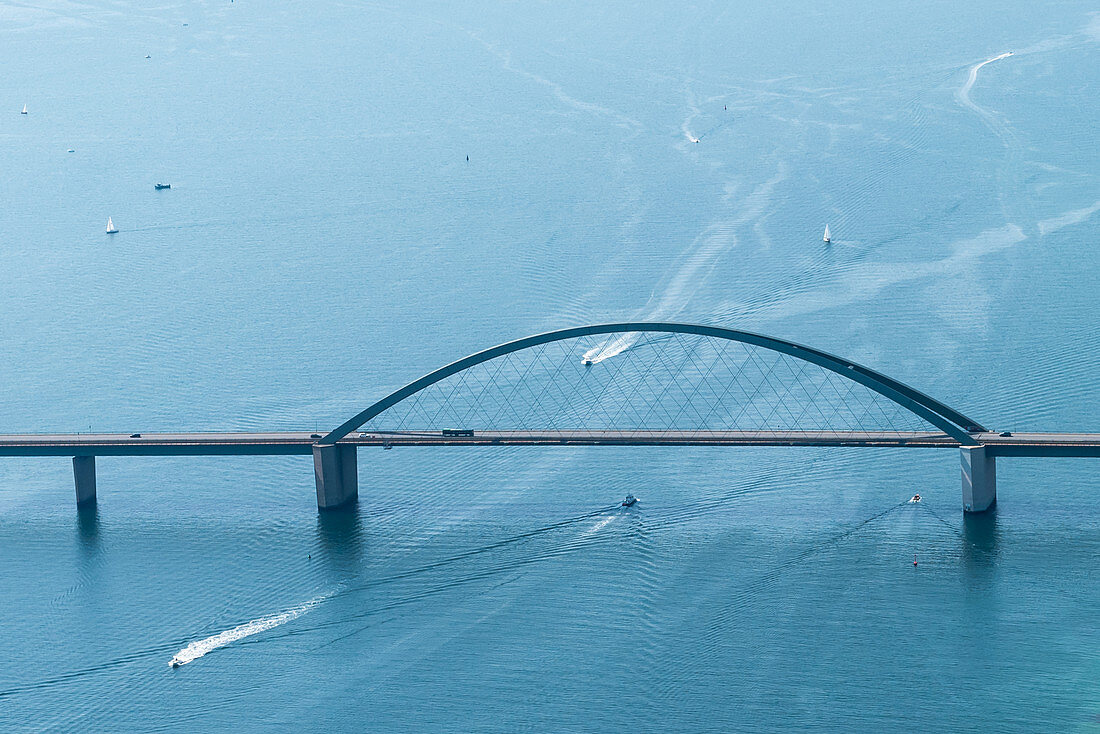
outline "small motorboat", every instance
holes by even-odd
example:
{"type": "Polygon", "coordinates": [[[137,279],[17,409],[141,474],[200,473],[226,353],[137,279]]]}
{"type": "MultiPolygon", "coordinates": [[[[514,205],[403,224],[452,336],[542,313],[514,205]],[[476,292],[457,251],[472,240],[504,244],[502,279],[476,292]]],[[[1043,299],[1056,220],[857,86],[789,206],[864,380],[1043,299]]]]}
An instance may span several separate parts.
{"type": "Polygon", "coordinates": [[[583,365],[586,367],[590,367],[594,364],[594,360],[587,358],[586,357],[583,361],[583,365]]]}
{"type": "Polygon", "coordinates": [[[170,661],[170,665],[174,670],[184,664],[178,657],[175,657],[170,661]]]}
{"type": "Polygon", "coordinates": [[[922,499],[920,494],[916,494],[907,502],[912,503],[917,503],[921,502],[922,499]]]}
{"type": "Polygon", "coordinates": [[[632,494],[628,494],[621,504],[622,507],[629,507],[635,504],[637,500],[632,494]]]}
{"type": "Polygon", "coordinates": [[[171,184],[167,184],[157,183],[155,185],[155,189],[158,190],[171,189],[171,184]]]}

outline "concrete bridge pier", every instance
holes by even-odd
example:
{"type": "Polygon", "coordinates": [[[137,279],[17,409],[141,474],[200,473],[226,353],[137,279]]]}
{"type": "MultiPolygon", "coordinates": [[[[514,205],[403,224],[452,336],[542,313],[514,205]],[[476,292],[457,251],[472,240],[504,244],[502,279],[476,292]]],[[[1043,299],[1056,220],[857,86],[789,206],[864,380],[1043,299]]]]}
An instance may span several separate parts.
{"type": "Polygon", "coordinates": [[[335,508],[355,503],[358,496],[358,487],[356,445],[314,445],[313,450],[318,508],[322,510],[335,508]]]}
{"type": "Polygon", "coordinates": [[[96,489],[95,456],[73,456],[73,466],[77,506],[96,502],[96,489]]]}
{"type": "Polygon", "coordinates": [[[984,512],[996,504],[996,470],[995,457],[987,455],[986,447],[961,447],[962,488],[964,512],[984,512]]]}

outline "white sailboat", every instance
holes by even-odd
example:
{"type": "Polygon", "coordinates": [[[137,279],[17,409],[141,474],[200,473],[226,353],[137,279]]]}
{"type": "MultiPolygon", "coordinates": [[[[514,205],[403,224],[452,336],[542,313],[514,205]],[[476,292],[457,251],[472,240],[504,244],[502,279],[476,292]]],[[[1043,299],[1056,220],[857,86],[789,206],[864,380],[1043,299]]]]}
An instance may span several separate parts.
{"type": "Polygon", "coordinates": [[[106,232],[108,234],[113,234],[119,231],[113,224],[111,217],[108,217],[106,232]]]}
{"type": "Polygon", "coordinates": [[[827,243],[831,243],[831,237],[830,230],[827,224],[823,236],[823,242],[827,243]]]}
{"type": "Polygon", "coordinates": [[[25,103],[22,109],[21,114],[26,115],[28,114],[27,107],[27,106],[25,103]]]}

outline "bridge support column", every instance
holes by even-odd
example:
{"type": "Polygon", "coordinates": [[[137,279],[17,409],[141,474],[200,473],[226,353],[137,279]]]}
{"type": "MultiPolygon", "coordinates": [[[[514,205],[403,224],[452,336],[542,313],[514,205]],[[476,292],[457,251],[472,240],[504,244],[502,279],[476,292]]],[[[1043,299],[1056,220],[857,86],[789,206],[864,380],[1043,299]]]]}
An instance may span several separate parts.
{"type": "Polygon", "coordinates": [[[318,509],[330,509],[353,503],[357,500],[358,492],[356,445],[314,445],[313,449],[318,509]]]}
{"type": "Polygon", "coordinates": [[[991,508],[996,502],[996,470],[995,457],[987,455],[985,446],[981,447],[961,447],[962,483],[963,506],[965,512],[982,512],[991,508]]]}
{"type": "Polygon", "coordinates": [[[95,456],[74,456],[73,461],[73,466],[76,496],[77,505],[96,502],[96,489],[95,456]]]}

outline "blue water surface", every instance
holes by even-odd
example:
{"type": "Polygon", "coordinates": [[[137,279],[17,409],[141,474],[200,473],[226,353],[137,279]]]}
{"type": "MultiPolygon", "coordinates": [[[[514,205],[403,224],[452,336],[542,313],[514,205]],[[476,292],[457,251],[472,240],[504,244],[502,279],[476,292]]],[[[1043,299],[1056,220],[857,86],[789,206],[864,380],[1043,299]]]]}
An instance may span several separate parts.
{"type": "MultiPolygon", "coordinates": [[[[909,383],[999,430],[1100,431],[1097,87],[1100,82],[1100,19],[1092,2],[720,3],[165,2],[0,2],[0,431],[328,430],[387,392],[436,367],[494,343],[553,328],[628,318],[704,322],[774,334],[849,357],[909,383]]],[[[317,514],[310,457],[99,458],[99,505],[76,512],[67,459],[3,459],[0,469],[0,725],[4,730],[698,731],[1094,731],[1100,728],[1100,543],[1096,467],[1090,460],[1000,459],[996,512],[963,518],[957,457],[950,450],[571,448],[360,450],[360,501],[354,513],[317,514]],[[627,491],[643,500],[628,511],[614,506],[627,491]],[[176,671],[167,662],[186,649],[192,659],[176,671]]]]}

